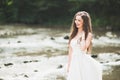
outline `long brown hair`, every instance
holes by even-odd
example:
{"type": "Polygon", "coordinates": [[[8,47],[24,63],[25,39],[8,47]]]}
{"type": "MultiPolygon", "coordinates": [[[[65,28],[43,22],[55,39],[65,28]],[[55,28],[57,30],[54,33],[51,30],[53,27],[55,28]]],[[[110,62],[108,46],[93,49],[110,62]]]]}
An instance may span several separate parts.
{"type": "MultiPolygon", "coordinates": [[[[92,29],[91,20],[89,13],[88,13],[84,11],[80,11],[78,12],[74,15],[74,16],[71,26],[71,32],[69,42],[70,44],[71,39],[73,39],[76,35],[78,31],[78,27],[77,29],[75,22],[76,16],[81,16],[81,17],[83,20],[83,30],[85,33],[85,41],[87,37],[89,32],[92,33],[92,29]]],[[[92,41],[87,49],[87,52],[91,52],[92,43],[92,41]]]]}

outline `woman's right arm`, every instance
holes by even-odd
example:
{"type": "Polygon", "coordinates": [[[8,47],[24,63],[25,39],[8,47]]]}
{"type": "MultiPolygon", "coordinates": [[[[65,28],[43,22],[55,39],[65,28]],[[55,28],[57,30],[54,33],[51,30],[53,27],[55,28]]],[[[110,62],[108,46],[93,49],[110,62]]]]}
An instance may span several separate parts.
{"type": "Polygon", "coordinates": [[[69,44],[68,56],[68,61],[67,72],[69,72],[69,69],[71,61],[72,52],[72,48],[69,44]]]}

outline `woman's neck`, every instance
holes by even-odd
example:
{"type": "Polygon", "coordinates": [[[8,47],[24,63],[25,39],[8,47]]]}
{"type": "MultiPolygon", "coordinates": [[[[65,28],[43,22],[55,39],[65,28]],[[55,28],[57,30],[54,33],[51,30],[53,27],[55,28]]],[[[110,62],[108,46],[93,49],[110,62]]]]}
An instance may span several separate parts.
{"type": "Polygon", "coordinates": [[[80,27],[78,30],[78,33],[82,33],[83,31],[82,27],[81,29],[80,27]]]}

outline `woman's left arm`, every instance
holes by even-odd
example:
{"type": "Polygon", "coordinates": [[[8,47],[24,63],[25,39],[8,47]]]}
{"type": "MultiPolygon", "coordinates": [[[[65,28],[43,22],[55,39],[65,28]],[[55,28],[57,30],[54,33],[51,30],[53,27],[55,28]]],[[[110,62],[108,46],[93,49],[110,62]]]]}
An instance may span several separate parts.
{"type": "Polygon", "coordinates": [[[87,49],[89,46],[92,40],[92,33],[88,33],[88,35],[85,41],[85,48],[87,49]]]}

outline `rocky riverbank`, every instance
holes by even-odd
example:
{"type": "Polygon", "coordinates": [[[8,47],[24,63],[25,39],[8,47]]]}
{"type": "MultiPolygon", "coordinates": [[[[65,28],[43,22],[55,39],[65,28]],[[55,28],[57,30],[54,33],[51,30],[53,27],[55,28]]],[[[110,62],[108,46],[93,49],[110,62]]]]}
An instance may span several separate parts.
{"type": "MultiPolygon", "coordinates": [[[[66,68],[67,60],[68,44],[67,46],[68,40],[69,30],[67,29],[55,28],[57,29],[47,28],[36,28],[26,27],[16,26],[18,27],[12,26],[0,26],[0,80],[65,80],[66,75],[67,76],[66,72],[66,68]]],[[[120,66],[120,49],[119,51],[120,45],[120,38],[115,34],[111,32],[105,32],[104,35],[100,35],[94,34],[93,43],[93,54],[90,56],[92,57],[101,63],[103,67],[103,80],[119,80],[120,66]]]]}

